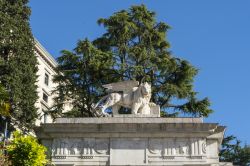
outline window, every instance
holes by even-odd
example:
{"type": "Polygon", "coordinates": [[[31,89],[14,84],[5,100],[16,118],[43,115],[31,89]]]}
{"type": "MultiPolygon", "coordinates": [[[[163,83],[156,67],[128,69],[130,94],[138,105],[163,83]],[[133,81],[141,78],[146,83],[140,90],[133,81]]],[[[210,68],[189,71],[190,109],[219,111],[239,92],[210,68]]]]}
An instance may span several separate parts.
{"type": "Polygon", "coordinates": [[[41,117],[41,122],[43,123],[47,123],[48,117],[48,112],[46,110],[48,109],[42,108],[42,111],[43,115],[41,117]]]}
{"type": "Polygon", "coordinates": [[[47,123],[48,114],[46,113],[44,113],[44,123],[47,123]]]}
{"type": "Polygon", "coordinates": [[[46,102],[48,102],[48,94],[47,96],[44,92],[43,95],[43,100],[46,102]]]}
{"type": "Polygon", "coordinates": [[[44,83],[48,86],[49,84],[49,76],[46,72],[45,75],[44,83]]]}

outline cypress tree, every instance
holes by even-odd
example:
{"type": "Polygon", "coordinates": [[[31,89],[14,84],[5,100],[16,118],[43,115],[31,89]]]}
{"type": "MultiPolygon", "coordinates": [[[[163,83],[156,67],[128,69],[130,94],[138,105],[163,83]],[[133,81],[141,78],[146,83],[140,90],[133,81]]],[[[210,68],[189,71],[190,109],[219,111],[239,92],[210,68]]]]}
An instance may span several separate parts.
{"type": "Polygon", "coordinates": [[[11,107],[10,111],[11,117],[11,122],[18,124],[20,128],[26,127],[27,130],[32,127],[37,117],[37,108],[35,107],[35,103],[37,100],[37,94],[36,92],[37,86],[35,85],[37,78],[36,74],[37,70],[37,62],[34,51],[34,40],[30,28],[29,19],[31,12],[30,8],[27,6],[28,0],[0,0],[0,79],[1,83],[7,90],[9,94],[10,101],[9,102],[11,107]]]}

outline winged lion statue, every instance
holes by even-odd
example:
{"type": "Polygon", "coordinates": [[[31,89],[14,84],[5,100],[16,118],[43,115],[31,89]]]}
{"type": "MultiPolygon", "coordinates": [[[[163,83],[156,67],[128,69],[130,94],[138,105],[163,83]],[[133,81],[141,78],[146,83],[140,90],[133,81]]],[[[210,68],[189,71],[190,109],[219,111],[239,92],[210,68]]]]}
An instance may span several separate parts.
{"type": "MultiPolygon", "coordinates": [[[[150,102],[151,96],[151,85],[147,82],[139,84],[139,82],[138,81],[128,80],[130,81],[125,81],[114,83],[103,85],[104,88],[106,88],[107,95],[101,98],[98,103],[94,106],[94,110],[98,110],[100,111],[102,115],[106,116],[110,115],[104,111],[107,110],[105,109],[112,108],[112,114],[114,115],[119,114],[118,112],[121,107],[123,107],[131,109],[131,113],[134,114],[141,114],[148,115],[152,114],[152,108],[158,106],[154,103],[150,102]]],[[[158,111],[159,113],[159,108],[158,111]]]]}

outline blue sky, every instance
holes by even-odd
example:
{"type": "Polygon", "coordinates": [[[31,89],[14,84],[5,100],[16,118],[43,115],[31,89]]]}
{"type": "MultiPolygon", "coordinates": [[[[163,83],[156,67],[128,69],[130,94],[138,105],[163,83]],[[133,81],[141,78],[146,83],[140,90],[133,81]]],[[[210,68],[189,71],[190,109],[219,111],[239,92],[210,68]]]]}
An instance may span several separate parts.
{"type": "Polygon", "coordinates": [[[97,19],[103,17],[105,18],[120,10],[129,8],[131,5],[144,4],[151,10],[157,12],[157,20],[165,22],[172,27],[168,34],[167,38],[171,44],[171,50],[175,56],[185,59],[189,61],[200,70],[198,75],[195,80],[195,90],[199,92],[199,98],[209,97],[212,103],[212,108],[216,111],[208,118],[204,120],[207,122],[217,122],[223,125],[227,126],[227,134],[234,134],[245,143],[250,144],[250,49],[250,1],[244,0],[208,0],[204,1],[196,0],[153,0],[149,1],[115,0],[84,0],[76,0],[72,1],[68,0],[31,0],[30,5],[32,9],[31,22],[31,27],[34,35],[42,44],[55,58],[59,56],[61,50],[66,49],[72,50],[75,47],[77,40],[82,39],[87,37],[91,40],[99,36],[104,32],[104,28],[96,24],[97,19]]]}

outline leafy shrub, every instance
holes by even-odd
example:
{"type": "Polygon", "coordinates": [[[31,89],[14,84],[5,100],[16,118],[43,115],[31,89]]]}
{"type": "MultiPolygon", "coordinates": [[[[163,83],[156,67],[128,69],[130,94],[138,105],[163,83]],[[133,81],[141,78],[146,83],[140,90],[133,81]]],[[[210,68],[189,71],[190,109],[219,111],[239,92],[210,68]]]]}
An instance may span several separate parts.
{"type": "Polygon", "coordinates": [[[11,143],[7,146],[7,152],[9,156],[9,158],[14,166],[42,166],[46,164],[47,162],[45,152],[46,152],[46,148],[38,143],[36,138],[31,136],[25,136],[18,132],[14,132],[14,138],[11,143]]]}

